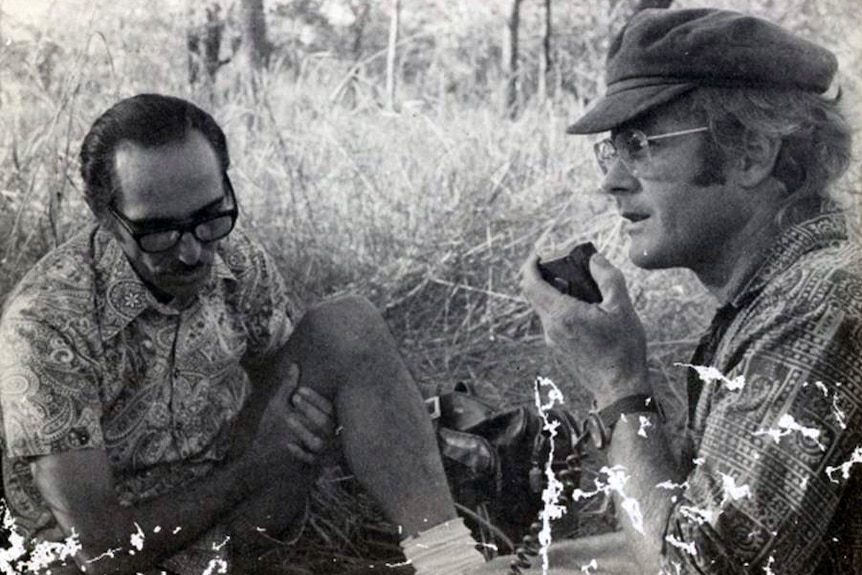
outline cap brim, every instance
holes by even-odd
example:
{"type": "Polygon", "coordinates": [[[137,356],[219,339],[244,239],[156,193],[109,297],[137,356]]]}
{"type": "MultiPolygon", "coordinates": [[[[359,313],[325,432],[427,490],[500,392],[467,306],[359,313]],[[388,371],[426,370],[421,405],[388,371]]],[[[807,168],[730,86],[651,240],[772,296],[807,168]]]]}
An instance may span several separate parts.
{"type": "Polygon", "coordinates": [[[604,96],[583,116],[567,129],[568,134],[590,134],[608,131],[622,124],[651,109],[666,103],[693,89],[695,84],[667,84],[637,87],[604,96]]]}

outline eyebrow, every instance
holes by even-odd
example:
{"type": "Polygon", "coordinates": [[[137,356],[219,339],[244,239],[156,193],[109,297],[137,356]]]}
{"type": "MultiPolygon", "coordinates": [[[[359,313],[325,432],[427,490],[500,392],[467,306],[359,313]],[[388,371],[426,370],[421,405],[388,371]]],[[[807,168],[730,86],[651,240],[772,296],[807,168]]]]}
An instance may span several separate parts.
{"type": "Polygon", "coordinates": [[[214,200],[197,209],[190,213],[188,217],[182,218],[150,218],[134,220],[128,220],[139,226],[150,228],[159,228],[168,227],[174,224],[180,224],[192,221],[200,216],[212,213],[216,213],[216,209],[228,199],[228,191],[225,189],[224,195],[220,198],[214,200]]]}

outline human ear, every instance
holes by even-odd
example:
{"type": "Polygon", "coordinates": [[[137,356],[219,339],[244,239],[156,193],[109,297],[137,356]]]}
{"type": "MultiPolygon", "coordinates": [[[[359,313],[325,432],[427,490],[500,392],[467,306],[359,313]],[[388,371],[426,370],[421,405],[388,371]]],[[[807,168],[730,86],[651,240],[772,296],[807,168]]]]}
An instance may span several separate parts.
{"type": "Polygon", "coordinates": [[[731,165],[729,177],[743,188],[755,188],[771,177],[773,173],[782,142],[780,138],[751,132],[747,132],[744,137],[744,144],[742,152],[731,165]]]}

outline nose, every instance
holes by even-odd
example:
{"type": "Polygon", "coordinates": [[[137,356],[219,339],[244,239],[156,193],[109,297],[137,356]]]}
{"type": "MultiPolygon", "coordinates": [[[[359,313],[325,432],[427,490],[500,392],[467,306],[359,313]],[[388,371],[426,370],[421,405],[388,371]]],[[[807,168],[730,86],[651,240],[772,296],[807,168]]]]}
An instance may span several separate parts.
{"type": "Polygon", "coordinates": [[[621,159],[618,158],[611,163],[607,172],[604,176],[601,185],[602,192],[612,196],[616,196],[634,193],[640,189],[640,184],[638,180],[631,171],[621,159]]]}
{"type": "Polygon", "coordinates": [[[197,240],[191,232],[184,232],[180,238],[178,245],[178,259],[184,264],[188,266],[196,265],[200,262],[203,249],[201,242],[197,240]]]}

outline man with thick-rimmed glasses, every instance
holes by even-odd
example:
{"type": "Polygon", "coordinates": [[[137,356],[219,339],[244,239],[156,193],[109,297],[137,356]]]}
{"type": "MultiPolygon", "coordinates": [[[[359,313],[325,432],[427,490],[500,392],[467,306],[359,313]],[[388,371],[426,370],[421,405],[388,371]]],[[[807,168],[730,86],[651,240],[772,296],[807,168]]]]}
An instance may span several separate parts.
{"type": "MultiPolygon", "coordinates": [[[[862,479],[858,463],[862,454],[862,253],[830,191],[850,162],[851,133],[836,98],[827,95],[838,65],[832,53],[767,21],[732,12],[705,10],[649,10],[636,14],[612,43],[607,62],[607,94],[568,130],[575,134],[611,133],[594,147],[603,176],[602,190],[614,199],[629,239],[628,256],[643,269],[688,268],[719,302],[718,312],[692,358],[688,384],[688,445],[682,453],[673,452],[648,374],[645,334],[619,270],[598,254],[589,263],[604,300],[594,305],[563,294],[542,279],[535,257],[523,269],[523,290],[540,317],[547,339],[594,397],[595,407],[587,426],[597,447],[606,450],[621,532],[550,546],[551,573],[711,574],[764,573],[787,575],[862,573],[862,479]]],[[[476,573],[502,572],[494,562],[476,573]]]]}
{"type": "MultiPolygon", "coordinates": [[[[483,560],[464,525],[457,519],[425,406],[380,316],[364,299],[344,298],[313,307],[295,326],[282,278],[269,255],[236,225],[238,204],[228,176],[229,159],[224,134],[209,114],[178,98],[145,93],[119,102],[97,119],[81,147],[81,166],[87,201],[98,221],[42,259],[9,296],[0,327],[0,397],[5,495],[19,534],[32,546],[77,536],[82,547],[66,565],[50,564],[51,572],[200,574],[206,572],[258,572],[253,560],[272,538],[290,539],[302,529],[309,490],[317,474],[319,457],[336,434],[346,463],[403,533],[405,553],[420,574],[457,574],[483,560]]],[[[22,573],[39,558],[34,553],[13,563],[22,573]]]]}

